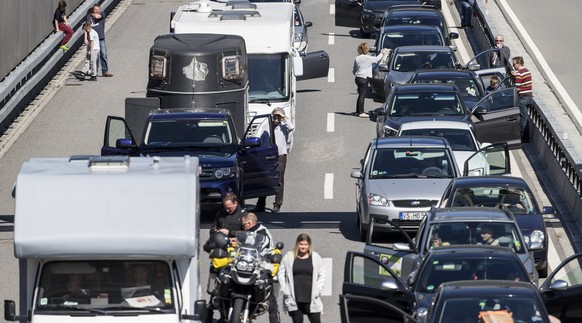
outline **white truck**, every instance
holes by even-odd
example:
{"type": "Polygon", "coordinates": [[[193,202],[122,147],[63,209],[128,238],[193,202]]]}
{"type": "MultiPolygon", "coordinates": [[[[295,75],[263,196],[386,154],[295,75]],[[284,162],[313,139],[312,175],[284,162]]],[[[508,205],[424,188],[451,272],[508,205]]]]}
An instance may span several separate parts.
{"type": "Polygon", "coordinates": [[[229,34],[239,35],[244,38],[248,55],[249,89],[249,114],[267,114],[277,107],[282,107],[295,125],[296,101],[297,89],[296,80],[300,80],[327,77],[329,66],[329,55],[323,51],[301,54],[294,48],[294,4],[289,2],[263,2],[253,3],[246,1],[236,1],[222,2],[199,0],[179,7],[172,17],[169,30],[175,34],[192,33],[229,34]]]}
{"type": "Polygon", "coordinates": [[[25,320],[33,322],[168,322],[201,321],[205,319],[206,305],[200,282],[199,263],[199,214],[198,159],[191,157],[111,157],[34,158],[24,163],[18,175],[15,190],[16,199],[14,241],[15,256],[26,262],[26,274],[20,277],[27,303],[19,305],[22,315],[16,315],[15,301],[5,300],[5,321],[25,320]]]}

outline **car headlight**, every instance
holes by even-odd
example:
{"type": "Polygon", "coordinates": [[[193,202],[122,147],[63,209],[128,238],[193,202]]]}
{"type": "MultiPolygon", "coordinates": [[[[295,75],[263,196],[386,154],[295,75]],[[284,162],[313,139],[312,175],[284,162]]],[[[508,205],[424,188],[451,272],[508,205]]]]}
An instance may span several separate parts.
{"type": "Polygon", "coordinates": [[[417,309],[416,314],[416,318],[420,320],[419,321],[423,318],[427,316],[428,312],[427,308],[421,307],[417,309]]]}
{"type": "Polygon", "coordinates": [[[545,238],[545,234],[540,230],[535,230],[530,234],[529,238],[530,242],[529,243],[530,249],[539,249],[543,247],[544,240],[545,238]]]}
{"type": "Polygon", "coordinates": [[[231,167],[226,167],[214,168],[213,171],[213,176],[217,179],[223,179],[236,178],[238,175],[238,168],[235,166],[231,167]]]}
{"type": "Polygon", "coordinates": [[[383,196],[371,193],[369,193],[368,196],[368,203],[369,205],[380,206],[388,206],[389,204],[389,200],[383,196]]]}
{"type": "Polygon", "coordinates": [[[398,132],[397,130],[390,127],[386,125],[384,125],[384,134],[386,137],[391,136],[396,136],[398,132]]]}

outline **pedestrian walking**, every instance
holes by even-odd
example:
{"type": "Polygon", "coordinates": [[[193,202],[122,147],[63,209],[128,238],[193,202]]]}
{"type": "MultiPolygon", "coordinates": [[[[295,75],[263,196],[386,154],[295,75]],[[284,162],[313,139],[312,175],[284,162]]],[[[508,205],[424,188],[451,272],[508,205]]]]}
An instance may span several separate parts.
{"type": "Polygon", "coordinates": [[[498,34],[495,38],[495,44],[493,48],[495,51],[489,52],[489,68],[507,67],[511,57],[511,52],[509,47],[505,46],[503,36],[498,34]]]}
{"type": "Polygon", "coordinates": [[[58,7],[55,11],[54,16],[54,24],[56,33],[61,31],[65,34],[64,38],[60,41],[60,49],[63,49],[65,51],[69,50],[67,44],[71,38],[74,32],[69,23],[67,19],[66,13],[66,9],[67,3],[63,0],[58,2],[58,7]]]}
{"type": "Polygon", "coordinates": [[[98,36],[97,32],[93,29],[89,23],[84,23],[83,27],[84,31],[87,35],[87,40],[89,64],[88,65],[88,69],[86,70],[87,65],[84,67],[82,72],[86,75],[89,74],[90,76],[90,81],[97,81],[97,62],[99,55],[99,43],[98,36]]]}
{"type": "Polygon", "coordinates": [[[313,251],[312,245],[312,241],[309,235],[303,233],[298,235],[295,246],[292,251],[286,253],[281,263],[278,274],[278,278],[283,296],[283,306],[292,319],[293,323],[302,323],[305,314],[311,323],[320,323],[323,309],[323,304],[321,300],[321,296],[325,283],[325,270],[322,257],[317,252],[313,251]]]}
{"type": "MultiPolygon", "coordinates": [[[[294,130],[294,126],[291,121],[287,118],[283,109],[277,106],[272,112],[275,142],[278,148],[278,163],[279,185],[278,183],[279,190],[275,198],[272,210],[273,214],[279,212],[283,204],[284,192],[284,181],[287,161],[287,157],[289,150],[289,143],[290,139],[289,134],[294,130]]],[[[266,195],[258,198],[256,206],[252,211],[255,212],[264,212],[266,204],[266,195]]]]}
{"type": "Polygon", "coordinates": [[[514,77],[514,83],[518,96],[518,102],[520,109],[520,121],[522,142],[527,142],[526,132],[528,120],[528,106],[532,104],[533,90],[533,86],[531,73],[524,65],[524,59],[520,56],[512,57],[512,65],[514,69],[511,73],[514,77]]]}
{"type": "Polygon", "coordinates": [[[98,69],[100,64],[102,76],[107,77],[111,77],[114,75],[109,72],[109,65],[108,61],[107,48],[105,38],[105,24],[106,14],[101,11],[101,6],[98,4],[94,4],[90,13],[86,16],[86,21],[90,23],[93,28],[97,33],[99,38],[99,49],[100,47],[98,69]]]}
{"type": "Polygon", "coordinates": [[[377,63],[387,56],[388,49],[382,49],[381,55],[375,56],[376,57],[368,55],[370,49],[368,43],[365,42],[358,45],[357,50],[358,54],[355,58],[352,71],[355,77],[355,82],[357,86],[358,97],[356,103],[356,110],[355,115],[364,118],[368,118],[369,116],[364,110],[365,99],[367,95],[369,86],[368,83],[368,78],[372,78],[372,67],[374,63],[377,63]]]}

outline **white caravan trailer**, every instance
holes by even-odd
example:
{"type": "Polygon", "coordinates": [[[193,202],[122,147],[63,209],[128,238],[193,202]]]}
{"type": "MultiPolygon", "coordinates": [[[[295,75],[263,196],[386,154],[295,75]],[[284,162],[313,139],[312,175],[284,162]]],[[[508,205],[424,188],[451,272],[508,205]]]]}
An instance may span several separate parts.
{"type": "Polygon", "coordinates": [[[16,257],[26,261],[26,274],[21,274],[21,286],[25,286],[27,304],[20,304],[20,315],[16,315],[15,301],[5,301],[5,320],[10,321],[25,319],[32,322],[171,322],[200,321],[205,318],[206,304],[200,283],[199,262],[199,215],[198,158],[187,157],[160,157],[126,157],[36,158],[24,163],[18,175],[15,190],[16,205],[15,212],[14,247],[16,257]]]}
{"type": "Polygon", "coordinates": [[[173,16],[170,25],[170,30],[176,34],[191,33],[234,34],[244,38],[248,55],[249,103],[249,114],[270,114],[275,107],[282,107],[295,125],[296,97],[297,93],[296,80],[310,79],[322,77],[327,77],[329,66],[329,58],[326,52],[321,51],[300,55],[294,47],[294,4],[289,2],[263,3],[253,3],[245,1],[239,1],[219,2],[203,0],[180,6],[173,16]]]}

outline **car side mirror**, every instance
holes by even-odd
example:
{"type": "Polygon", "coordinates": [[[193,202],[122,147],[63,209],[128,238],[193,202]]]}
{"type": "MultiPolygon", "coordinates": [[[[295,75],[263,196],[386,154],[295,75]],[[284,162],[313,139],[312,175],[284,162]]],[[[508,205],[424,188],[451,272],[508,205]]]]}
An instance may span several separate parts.
{"type": "Polygon", "coordinates": [[[409,245],[405,243],[394,243],[393,246],[393,250],[398,251],[411,251],[411,249],[409,245]]]}
{"type": "Polygon", "coordinates": [[[392,291],[393,290],[398,290],[398,286],[394,280],[386,280],[381,283],[381,289],[384,290],[392,291]]]}
{"type": "Polygon", "coordinates": [[[19,321],[25,319],[29,320],[31,319],[26,316],[19,316],[14,313],[16,313],[16,309],[15,302],[11,300],[5,300],[4,303],[4,319],[7,321],[19,321]]]}
{"type": "Polygon", "coordinates": [[[382,64],[378,64],[379,71],[388,72],[388,65],[384,63],[380,63],[382,64]]]}
{"type": "Polygon", "coordinates": [[[304,23],[304,27],[306,28],[314,26],[313,25],[313,23],[309,21],[308,21],[304,23]]]}
{"type": "Polygon", "coordinates": [[[353,168],[350,176],[353,178],[358,179],[362,179],[363,177],[360,169],[358,169],[354,168],[354,170],[353,168]]]}
{"type": "Polygon", "coordinates": [[[131,141],[133,140],[124,138],[122,139],[117,139],[116,142],[116,148],[121,149],[132,149],[136,148],[136,145],[131,141]]]}
{"type": "Polygon", "coordinates": [[[457,39],[459,38],[459,34],[454,32],[450,32],[452,33],[449,33],[449,38],[452,39],[457,39]]]}
{"type": "Polygon", "coordinates": [[[473,111],[474,116],[475,115],[484,115],[488,113],[488,112],[487,108],[483,107],[479,107],[477,108],[473,111]]]}
{"type": "Polygon", "coordinates": [[[550,285],[550,290],[565,290],[567,289],[569,285],[566,281],[559,279],[555,281],[550,285]]]}
{"type": "Polygon", "coordinates": [[[260,140],[260,138],[256,137],[251,137],[249,138],[245,138],[242,145],[246,147],[258,147],[261,145],[260,140]]]}

